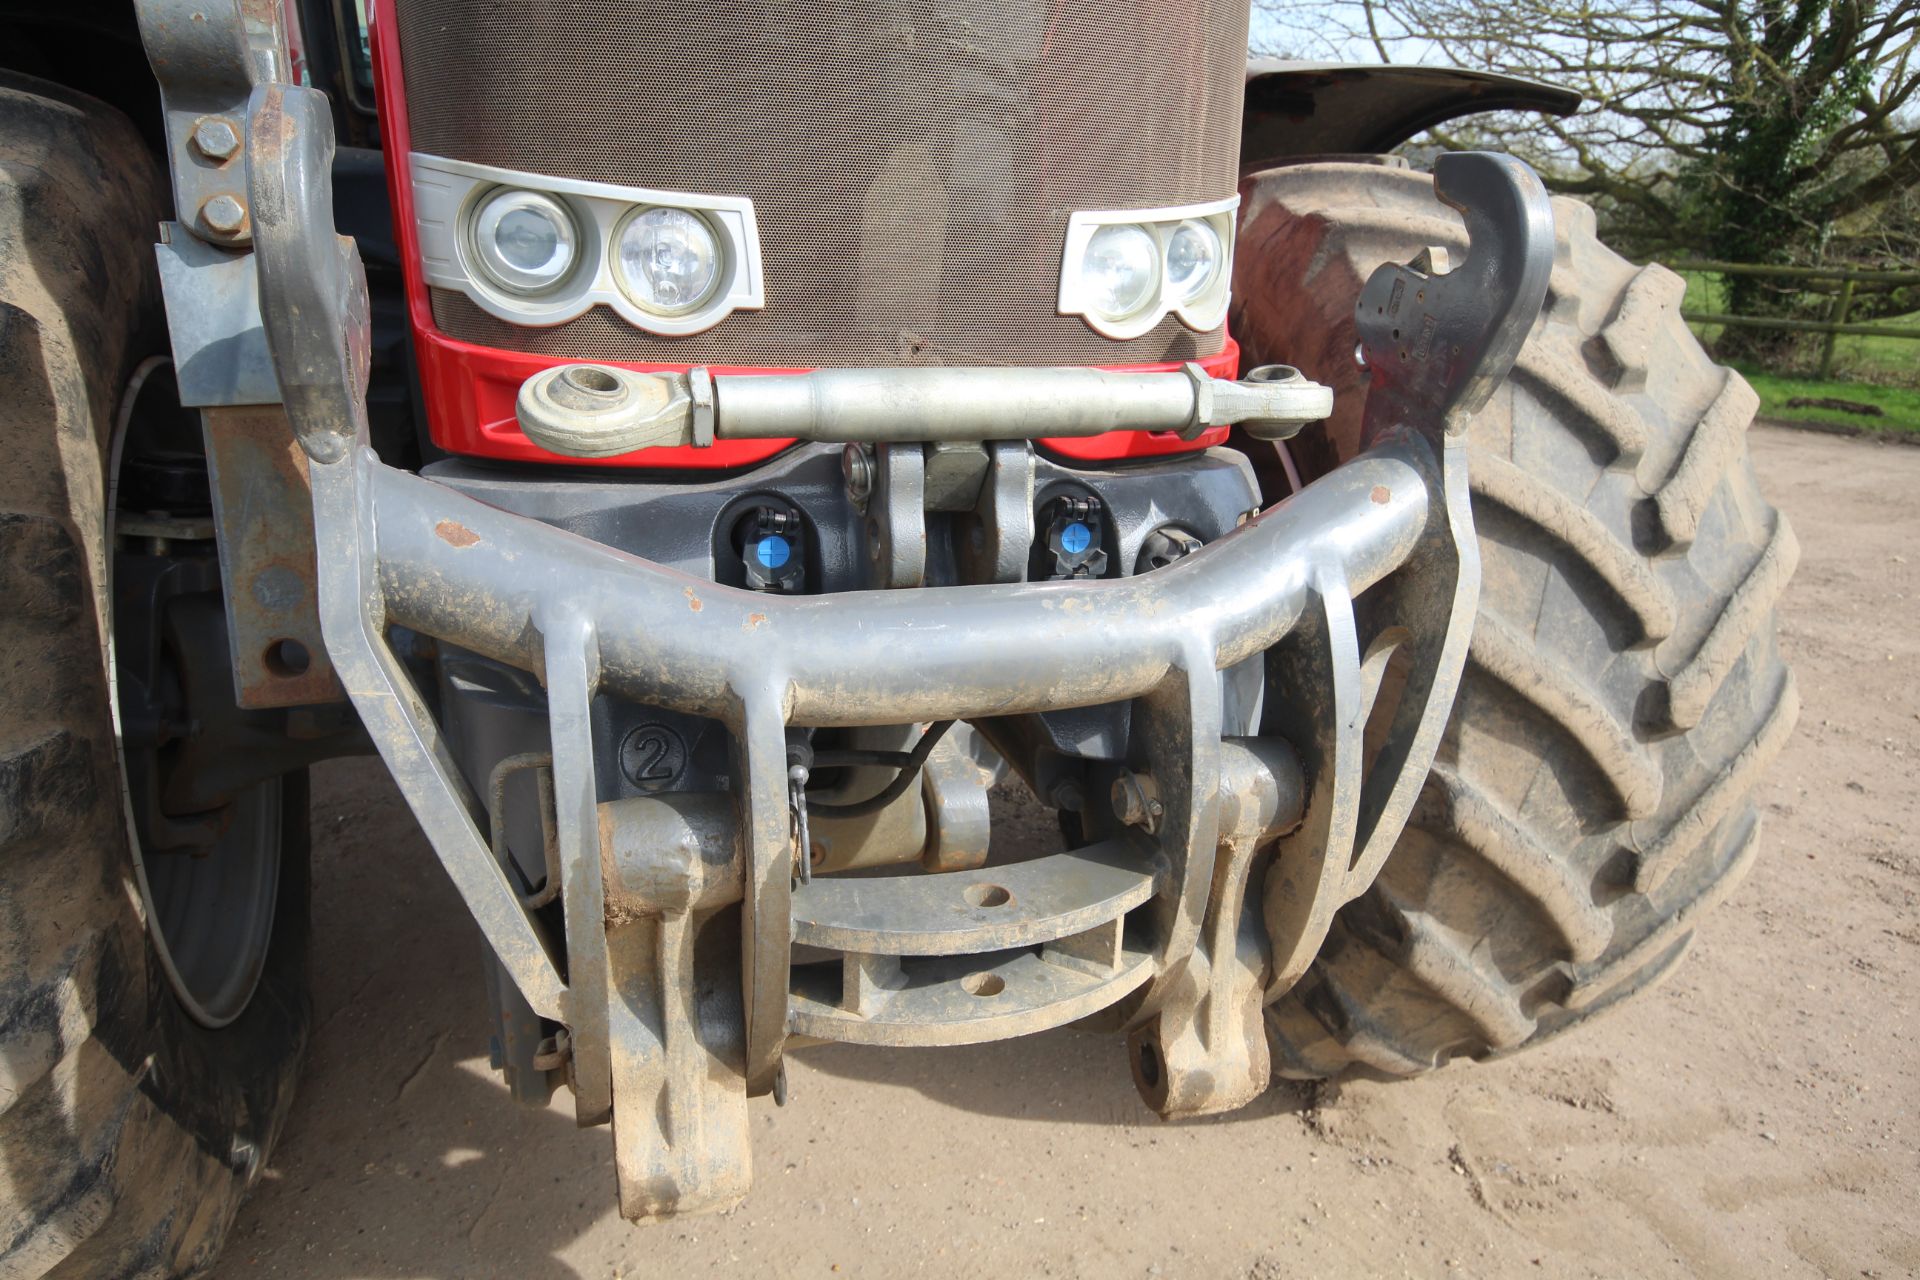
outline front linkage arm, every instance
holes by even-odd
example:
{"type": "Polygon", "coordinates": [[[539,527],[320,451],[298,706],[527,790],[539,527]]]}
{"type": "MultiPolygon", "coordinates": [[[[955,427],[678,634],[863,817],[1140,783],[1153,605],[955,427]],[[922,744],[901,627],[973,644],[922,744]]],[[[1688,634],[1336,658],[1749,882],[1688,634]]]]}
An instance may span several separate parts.
{"type": "Polygon", "coordinates": [[[1460,674],[1477,588],[1477,557],[1465,496],[1464,444],[1444,428],[1498,383],[1541,302],[1552,244],[1539,183],[1518,163],[1478,154],[1442,158],[1439,189],[1467,213],[1473,249],[1459,273],[1389,267],[1391,296],[1362,328],[1377,385],[1364,455],[1172,566],[1132,578],[781,597],[717,586],[571,535],[381,464],[366,441],[366,291],[353,246],[330,229],[331,124],[321,94],[267,83],[251,100],[250,189],[263,322],[295,433],[310,462],[324,638],[346,690],[476,920],[535,1011],[568,1027],[570,1075],[581,1123],[613,1121],[624,1212],[633,1217],[729,1206],[748,1185],[746,1096],[777,1089],[791,1035],[892,1044],[963,1043],[1039,1031],[1125,1001],[1142,1091],[1166,1115],[1238,1106],[1267,1084],[1260,1004],[1299,975],[1336,909],[1370,881],[1425,776],[1460,674]],[[1146,765],[1091,846],[1014,867],[796,885],[786,752],[788,728],[994,717],[1131,700],[1146,765]],[[386,634],[400,625],[542,676],[548,693],[557,856],[566,931],[555,938],[527,911],[482,834],[478,805],[386,634]],[[597,801],[589,702],[600,692],[723,721],[735,744],[732,792],[597,801]],[[1221,670],[1266,654],[1268,707],[1259,737],[1222,739],[1221,670]],[[1360,734],[1394,645],[1411,658],[1389,745],[1363,772],[1360,734]],[[840,954],[838,973],[789,965],[795,940],[840,954]],[[1423,340],[1387,358],[1393,319],[1423,340]],[[1264,850],[1289,829],[1263,882],[1264,850]]]}

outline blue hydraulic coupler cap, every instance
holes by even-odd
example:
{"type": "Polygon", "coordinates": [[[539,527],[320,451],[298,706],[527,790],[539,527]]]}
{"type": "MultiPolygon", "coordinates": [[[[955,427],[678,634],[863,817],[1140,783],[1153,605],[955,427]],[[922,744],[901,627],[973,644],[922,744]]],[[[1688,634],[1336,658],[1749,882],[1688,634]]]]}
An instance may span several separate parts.
{"type": "Polygon", "coordinates": [[[800,539],[804,536],[802,516],[791,506],[764,505],[744,513],[729,539],[744,572],[745,584],[751,590],[781,593],[801,592],[806,588],[803,549],[800,539]]]}
{"type": "Polygon", "coordinates": [[[1035,577],[1050,580],[1105,577],[1107,555],[1102,547],[1104,506],[1096,496],[1065,494],[1047,503],[1039,516],[1045,526],[1044,544],[1034,555],[1032,569],[1035,577]]]}
{"type": "Polygon", "coordinates": [[[755,551],[758,560],[765,568],[776,570],[784,566],[791,556],[791,548],[786,539],[776,535],[767,535],[758,540],[755,551]]]}

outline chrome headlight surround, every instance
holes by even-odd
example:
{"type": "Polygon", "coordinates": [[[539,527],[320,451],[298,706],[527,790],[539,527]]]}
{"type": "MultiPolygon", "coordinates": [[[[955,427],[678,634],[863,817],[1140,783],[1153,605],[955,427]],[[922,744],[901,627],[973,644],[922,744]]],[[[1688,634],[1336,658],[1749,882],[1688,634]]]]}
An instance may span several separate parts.
{"type": "Polygon", "coordinates": [[[543,193],[512,187],[501,187],[483,191],[475,201],[473,214],[465,220],[471,243],[466,247],[490,284],[516,296],[536,296],[560,288],[578,266],[581,254],[579,219],[563,202],[543,193]],[[554,229],[559,267],[548,274],[512,261],[502,251],[498,237],[499,225],[512,214],[535,213],[554,229]]]}
{"type": "Polygon", "coordinates": [[[736,310],[762,308],[765,292],[753,202],[741,197],[666,192],[528,173],[416,153],[409,158],[424,279],[431,286],[460,291],[487,313],[514,324],[535,327],[558,325],[603,304],[638,328],[665,336],[687,336],[708,330],[736,310]],[[649,208],[676,208],[698,215],[717,236],[722,262],[719,281],[694,308],[668,315],[641,307],[618,282],[613,264],[618,234],[631,215],[649,208]],[[571,215],[577,229],[576,260],[563,278],[551,286],[534,291],[502,288],[479,260],[472,222],[481,208],[506,188],[557,201],[571,215]]]}
{"type": "Polygon", "coordinates": [[[1218,328],[1225,320],[1231,296],[1231,272],[1237,209],[1240,201],[1238,194],[1221,200],[1186,206],[1070,213],[1061,268],[1058,309],[1062,315],[1079,315],[1093,330],[1112,340],[1128,340],[1145,335],[1171,313],[1188,329],[1203,332],[1218,328]],[[1150,296],[1135,310],[1121,317],[1100,312],[1085,281],[1083,264],[1090,241],[1101,228],[1118,224],[1138,225],[1155,238],[1161,257],[1157,282],[1150,296]],[[1212,278],[1184,302],[1172,296],[1168,282],[1167,253],[1174,231],[1187,221],[1204,223],[1218,237],[1221,253],[1212,278]]]}

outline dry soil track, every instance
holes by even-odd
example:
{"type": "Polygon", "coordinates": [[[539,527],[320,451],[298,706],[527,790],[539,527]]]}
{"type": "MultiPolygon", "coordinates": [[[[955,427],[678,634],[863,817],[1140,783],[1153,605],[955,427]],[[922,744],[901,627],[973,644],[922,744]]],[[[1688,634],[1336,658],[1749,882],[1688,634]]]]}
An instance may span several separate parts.
{"type": "Polygon", "coordinates": [[[575,1130],[564,1098],[542,1114],[514,1109],[486,1065],[475,932],[379,766],[360,760],[322,769],[315,780],[317,1035],[308,1076],[274,1166],[242,1216],[218,1276],[307,1278],[769,1275],[1217,1276],[1802,1275],[1898,1277],[1920,1272],[1920,664],[1920,449],[1756,427],[1753,448],[1769,496],[1791,515],[1805,552],[1783,612],[1783,642],[1805,702],[1799,731],[1761,789],[1766,844],[1753,874],[1703,927],[1691,958],[1658,992],[1533,1053],[1393,1085],[1353,1084],[1335,1093],[1279,1087],[1243,1113],[1205,1124],[1163,1125],[1138,1104],[1118,1041],[1066,1032],[971,1049],[907,1052],[811,1049],[793,1059],[791,1105],[753,1104],[756,1189],[734,1215],[631,1228],[616,1216],[608,1133],[575,1130]]]}

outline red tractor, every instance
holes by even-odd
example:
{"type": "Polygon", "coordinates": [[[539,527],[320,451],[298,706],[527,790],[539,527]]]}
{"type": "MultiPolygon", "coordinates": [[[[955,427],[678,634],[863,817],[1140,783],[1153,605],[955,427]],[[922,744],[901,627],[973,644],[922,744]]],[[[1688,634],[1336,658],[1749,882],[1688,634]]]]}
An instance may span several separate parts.
{"type": "Polygon", "coordinates": [[[1406,1075],[1530,1046],[1659,981],[1756,854],[1753,786],[1797,712],[1771,612],[1797,551],[1745,461],[1753,392],[1704,354],[1680,318],[1681,280],[1603,248],[1591,214],[1503,155],[1441,154],[1430,176],[1386,155],[1425,127],[1477,110],[1574,110],[1570,94],[1485,73],[1248,61],[1246,0],[835,0],[479,5],[450,0],[143,0],[98,9],[0,5],[0,600],[0,1138],[6,1275],[188,1274],[208,1264],[285,1119],[309,1028],[307,765],[357,751],[381,756],[485,938],[495,1063],[517,1099],[542,1106],[565,1087],[582,1126],[611,1122],[623,1212],[635,1218],[729,1206],[749,1191],[748,1099],[784,1095],[783,1055],[822,1040],[905,1046],[974,1043],[1100,1017],[1123,1039],[1142,1098],[1169,1118],[1241,1107],[1279,1076],[1406,1075]],[[993,840],[996,784],[1058,812],[1058,848],[993,840]]]}

